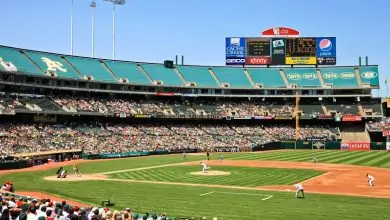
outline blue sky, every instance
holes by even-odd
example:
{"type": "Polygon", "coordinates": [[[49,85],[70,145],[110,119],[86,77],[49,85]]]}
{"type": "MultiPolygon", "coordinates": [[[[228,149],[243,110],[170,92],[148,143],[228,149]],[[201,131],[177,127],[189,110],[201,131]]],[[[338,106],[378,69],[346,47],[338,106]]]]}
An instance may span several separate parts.
{"type": "MultiPolygon", "coordinates": [[[[369,64],[378,64],[382,87],[380,94],[385,95],[384,77],[390,72],[390,12],[390,1],[386,0],[330,0],[324,1],[314,0],[169,0],[128,0],[126,5],[116,8],[116,59],[155,62],[161,62],[167,59],[174,59],[176,54],[184,54],[186,64],[213,65],[224,65],[225,47],[225,36],[259,36],[262,30],[270,27],[281,26],[291,27],[299,30],[302,36],[337,36],[337,65],[357,65],[359,56],[369,56],[369,64]]],[[[0,44],[10,46],[69,54],[70,50],[70,12],[71,0],[2,0],[0,17],[2,24],[0,31],[0,44]]],[[[91,56],[91,19],[92,13],[88,0],[74,0],[74,55],[91,56]]],[[[101,0],[97,0],[95,46],[97,57],[112,58],[112,5],[101,0]]]]}

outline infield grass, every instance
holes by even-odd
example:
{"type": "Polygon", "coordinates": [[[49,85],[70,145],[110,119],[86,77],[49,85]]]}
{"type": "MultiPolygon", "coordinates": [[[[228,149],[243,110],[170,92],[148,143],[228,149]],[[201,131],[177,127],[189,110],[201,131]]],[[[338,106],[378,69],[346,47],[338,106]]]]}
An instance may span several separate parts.
{"type": "Polygon", "coordinates": [[[201,171],[200,166],[168,166],[170,167],[165,167],[134,171],[109,174],[109,178],[126,179],[137,180],[160,181],[172,182],[195,183],[237,186],[241,186],[252,187],[268,185],[290,185],[296,183],[294,182],[305,180],[324,173],[324,172],[314,170],[296,169],[263,168],[239,167],[235,167],[213,166],[209,171],[217,170],[230,173],[229,175],[213,176],[194,175],[190,173],[201,171]]]}
{"type": "MultiPolygon", "coordinates": [[[[13,181],[18,191],[39,191],[82,202],[93,205],[99,205],[102,200],[110,199],[116,201],[116,208],[120,209],[128,207],[139,213],[148,212],[165,212],[172,216],[207,216],[207,220],[215,216],[219,219],[266,219],[287,220],[291,219],[308,220],[317,219],[321,220],[338,219],[355,220],[386,219],[390,214],[390,200],[386,199],[310,194],[304,199],[294,199],[294,192],[281,192],[235,189],[227,189],[199,186],[187,186],[111,181],[58,182],[42,180],[43,177],[53,175],[56,169],[47,171],[19,173],[15,173],[0,177],[0,182],[13,181]],[[265,195],[273,195],[270,199],[264,200],[265,195]]],[[[190,176],[189,172],[200,171],[200,166],[187,166],[175,165],[183,162],[181,155],[121,159],[81,164],[79,166],[82,173],[99,173],[170,164],[174,166],[156,168],[145,170],[138,170],[108,174],[112,177],[128,179],[147,179],[158,181],[193,182],[236,186],[241,185],[251,186],[258,185],[264,185],[268,175],[275,175],[274,179],[266,184],[276,184],[281,183],[290,185],[293,179],[308,178],[312,175],[316,175],[317,171],[295,170],[278,169],[235,167],[223,167],[213,166],[212,169],[231,172],[232,174],[225,176],[190,176]]],[[[390,167],[390,153],[383,152],[305,151],[284,151],[261,153],[250,153],[224,154],[226,159],[237,160],[271,160],[294,161],[310,161],[314,152],[320,162],[354,164],[384,167],[390,167]]],[[[204,156],[189,155],[187,161],[195,161],[205,159],[204,156]]],[[[212,154],[212,158],[217,158],[220,154],[212,154]]]]}

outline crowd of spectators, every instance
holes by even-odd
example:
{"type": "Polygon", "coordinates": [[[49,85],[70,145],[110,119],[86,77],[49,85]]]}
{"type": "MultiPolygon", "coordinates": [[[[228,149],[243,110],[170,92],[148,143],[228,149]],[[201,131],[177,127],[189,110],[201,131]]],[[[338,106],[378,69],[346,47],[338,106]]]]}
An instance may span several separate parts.
{"type": "Polygon", "coordinates": [[[3,220],[168,220],[172,218],[163,213],[160,214],[152,213],[139,214],[135,213],[129,208],[122,210],[111,210],[110,208],[94,207],[80,207],[76,205],[69,204],[65,201],[53,201],[49,199],[40,199],[29,197],[20,196],[6,191],[0,191],[0,219],[3,220]]]}
{"type": "Polygon", "coordinates": [[[390,118],[385,118],[381,120],[369,121],[367,124],[369,130],[374,131],[390,130],[390,118]]]}
{"type": "MultiPolygon", "coordinates": [[[[60,150],[83,150],[87,153],[111,153],[135,151],[172,150],[195,148],[201,151],[205,151],[215,147],[236,147],[249,148],[256,145],[274,141],[295,140],[295,130],[293,126],[281,125],[264,126],[252,125],[233,126],[223,125],[182,125],[172,124],[168,125],[156,124],[134,124],[130,125],[122,124],[101,124],[97,123],[89,124],[77,124],[73,123],[48,125],[30,124],[4,123],[0,125],[0,152],[4,155],[10,155],[20,153],[27,153],[60,150]]],[[[332,129],[324,127],[302,127],[300,130],[300,138],[305,139],[309,137],[320,137],[328,139],[332,139],[332,135],[335,135],[332,129]]]]}

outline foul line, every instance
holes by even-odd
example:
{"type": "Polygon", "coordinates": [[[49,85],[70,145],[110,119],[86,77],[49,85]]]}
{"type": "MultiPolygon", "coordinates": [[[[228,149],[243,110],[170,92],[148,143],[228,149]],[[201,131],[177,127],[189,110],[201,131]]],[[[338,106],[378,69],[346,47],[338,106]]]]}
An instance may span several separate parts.
{"type": "Polygon", "coordinates": [[[273,197],[272,195],[264,195],[260,194],[246,193],[242,193],[226,192],[218,192],[212,191],[210,192],[205,193],[198,195],[200,196],[204,196],[209,195],[215,193],[223,194],[240,195],[255,196],[266,197],[260,200],[264,201],[267,200],[273,197]]]}

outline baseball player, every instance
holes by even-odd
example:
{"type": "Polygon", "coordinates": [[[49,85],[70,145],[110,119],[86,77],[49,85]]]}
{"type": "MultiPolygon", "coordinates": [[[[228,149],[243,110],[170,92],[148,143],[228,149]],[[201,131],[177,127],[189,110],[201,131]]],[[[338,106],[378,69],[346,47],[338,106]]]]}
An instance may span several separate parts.
{"type": "Polygon", "coordinates": [[[187,159],[185,150],[183,153],[183,159],[186,160],[187,159]]]}
{"type": "Polygon", "coordinates": [[[367,172],[366,176],[368,177],[368,182],[370,187],[373,187],[374,186],[374,182],[375,178],[371,175],[370,176],[367,172]]]}
{"type": "Polygon", "coordinates": [[[74,175],[79,176],[81,176],[81,173],[80,173],[78,168],[74,163],[73,167],[73,171],[74,175]]]}
{"type": "Polygon", "coordinates": [[[301,183],[297,183],[295,184],[296,190],[296,198],[298,198],[298,195],[301,191],[302,195],[302,198],[304,198],[304,189],[301,183]]]}
{"type": "Polygon", "coordinates": [[[223,164],[224,156],[221,154],[219,158],[219,159],[223,164]]]}
{"type": "Polygon", "coordinates": [[[315,155],[313,155],[312,159],[313,163],[317,164],[318,161],[315,155]]]}
{"type": "Polygon", "coordinates": [[[206,173],[208,168],[207,165],[207,164],[202,161],[201,163],[202,169],[202,173],[206,173]]]}

